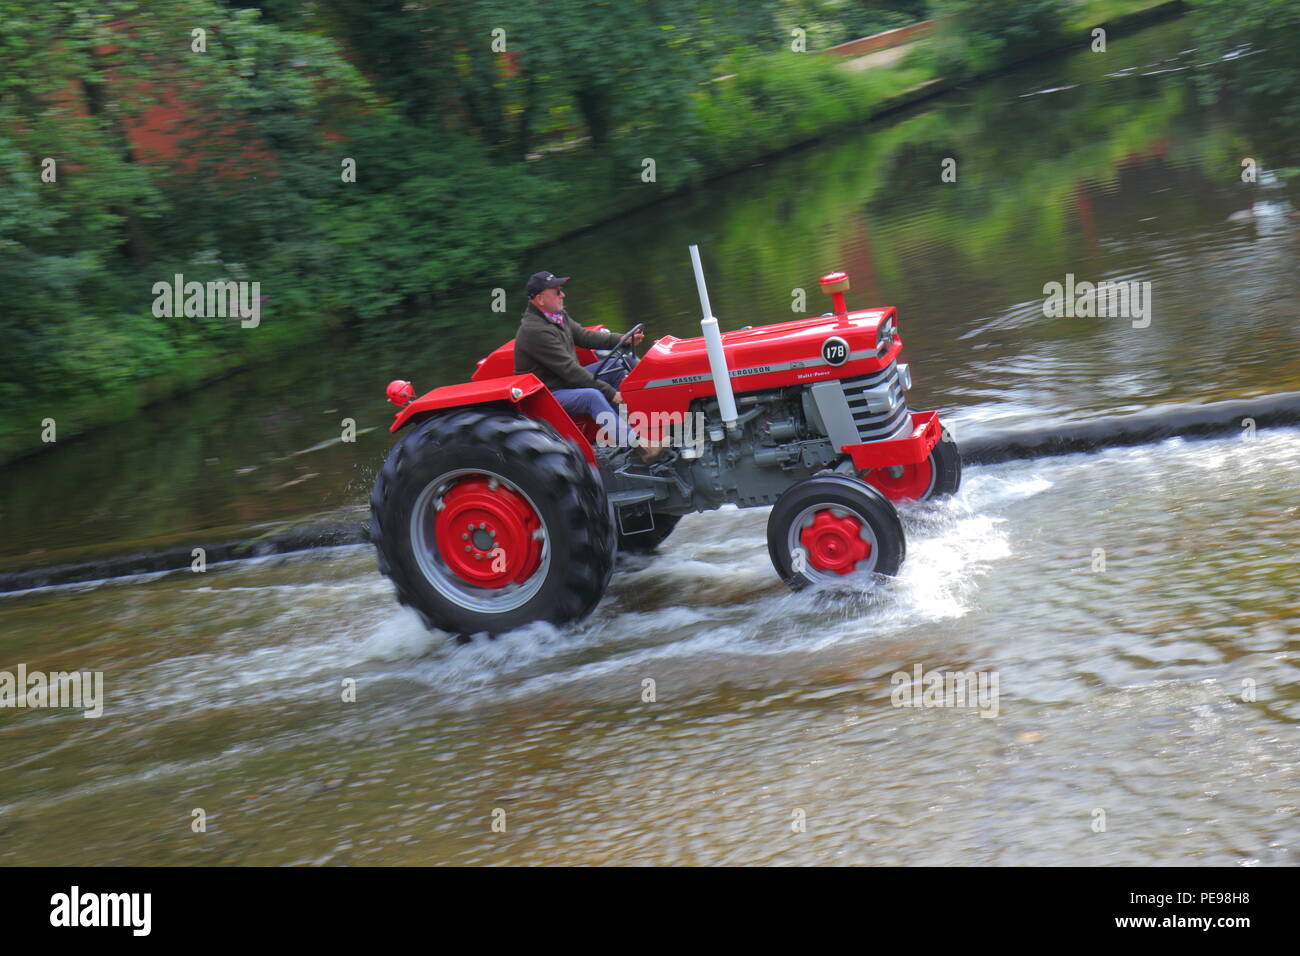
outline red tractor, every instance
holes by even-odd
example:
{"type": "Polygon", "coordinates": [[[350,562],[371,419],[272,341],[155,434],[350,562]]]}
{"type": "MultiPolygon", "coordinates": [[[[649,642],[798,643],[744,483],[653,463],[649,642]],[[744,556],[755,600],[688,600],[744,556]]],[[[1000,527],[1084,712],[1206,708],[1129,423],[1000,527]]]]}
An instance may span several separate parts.
{"type": "MultiPolygon", "coordinates": [[[[904,394],[911,384],[893,307],[847,312],[848,276],[836,272],[821,278],[822,290],[833,296],[834,313],[721,334],[710,309],[696,247],[690,247],[704,314],[701,338],[661,337],[638,363],[630,343],[638,324],[604,358],[631,369],[620,386],[629,423],[647,439],[669,448],[657,461],[645,465],[628,449],[603,440],[596,422],[572,419],[535,375],[514,373],[512,340],[481,360],[469,383],[438,388],[419,397],[405,380],[389,384],[388,399],[400,407],[390,431],[411,426],[387,457],[372,489],[370,530],[382,572],[393,581],[399,602],[415,609],[427,625],[460,635],[503,632],[534,621],[570,622],[589,614],[605,592],[618,551],[650,552],[668,536],[683,515],[731,503],[739,507],[773,506],[767,524],[768,551],[778,573],[794,588],[855,574],[894,575],[906,554],[903,527],[891,500],[934,498],[955,493],[961,481],[961,456],[934,412],[909,410],[904,394]]],[[[579,348],[580,363],[599,358],[579,348]]]]}

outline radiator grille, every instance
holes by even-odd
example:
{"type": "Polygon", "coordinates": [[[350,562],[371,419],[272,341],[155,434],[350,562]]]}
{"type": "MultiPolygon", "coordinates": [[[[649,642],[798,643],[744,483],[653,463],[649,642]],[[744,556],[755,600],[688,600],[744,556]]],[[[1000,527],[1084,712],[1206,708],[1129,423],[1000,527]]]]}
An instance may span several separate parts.
{"type": "Polygon", "coordinates": [[[899,437],[911,425],[905,396],[895,362],[891,362],[885,369],[869,375],[840,380],[841,385],[861,441],[866,442],[899,437]],[[893,407],[886,409],[870,407],[868,396],[863,393],[868,390],[879,390],[873,394],[893,401],[893,407]]]}

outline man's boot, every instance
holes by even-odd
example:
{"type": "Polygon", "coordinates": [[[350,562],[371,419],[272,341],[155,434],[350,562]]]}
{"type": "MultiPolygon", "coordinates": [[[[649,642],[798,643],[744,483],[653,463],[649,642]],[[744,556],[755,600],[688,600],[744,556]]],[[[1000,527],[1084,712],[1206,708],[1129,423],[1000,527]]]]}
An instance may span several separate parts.
{"type": "Polygon", "coordinates": [[[662,456],[665,449],[663,445],[657,444],[653,446],[642,443],[638,443],[637,448],[637,453],[640,461],[645,464],[651,464],[658,460],[662,456]]]}

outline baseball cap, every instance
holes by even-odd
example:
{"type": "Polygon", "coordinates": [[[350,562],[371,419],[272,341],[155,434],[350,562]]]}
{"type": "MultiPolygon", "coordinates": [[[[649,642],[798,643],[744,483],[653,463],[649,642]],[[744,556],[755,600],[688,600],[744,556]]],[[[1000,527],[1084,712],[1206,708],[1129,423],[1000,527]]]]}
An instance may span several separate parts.
{"type": "Polygon", "coordinates": [[[558,287],[569,281],[569,277],[558,277],[548,271],[540,271],[533,274],[527,282],[526,291],[527,296],[531,298],[546,289],[558,287]]]}

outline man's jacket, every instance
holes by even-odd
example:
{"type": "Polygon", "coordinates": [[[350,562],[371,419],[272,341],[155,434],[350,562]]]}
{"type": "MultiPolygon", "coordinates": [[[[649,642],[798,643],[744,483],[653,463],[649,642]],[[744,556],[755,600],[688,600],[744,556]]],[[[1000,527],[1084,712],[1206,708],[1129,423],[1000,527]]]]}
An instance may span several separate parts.
{"type": "Polygon", "coordinates": [[[571,388],[597,388],[612,404],[617,390],[612,385],[598,380],[577,361],[574,344],[591,349],[609,349],[616,344],[621,336],[614,332],[584,329],[563,311],[563,325],[552,322],[530,302],[523,314],[513,349],[516,374],[532,373],[550,389],[571,388]]]}

